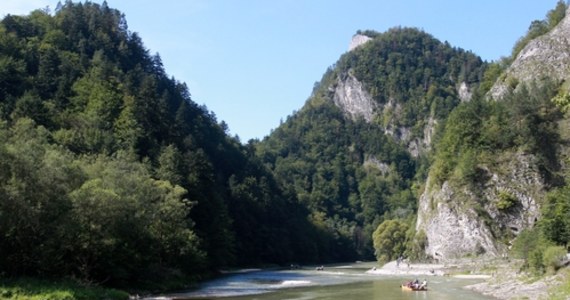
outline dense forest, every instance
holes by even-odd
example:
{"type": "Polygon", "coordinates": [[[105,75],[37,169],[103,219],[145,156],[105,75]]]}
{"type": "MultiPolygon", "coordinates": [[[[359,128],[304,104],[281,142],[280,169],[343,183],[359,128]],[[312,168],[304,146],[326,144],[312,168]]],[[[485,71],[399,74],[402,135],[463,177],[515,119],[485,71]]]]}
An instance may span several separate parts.
{"type": "Polygon", "coordinates": [[[329,255],[318,240],[328,238],[326,233],[308,221],[308,210],[276,182],[271,174],[255,156],[253,147],[228,136],[225,123],[217,121],[214,114],[193,102],[186,85],[168,77],[158,54],[151,55],[137,34],[129,31],[124,15],[104,4],[67,2],[54,12],[37,10],[26,16],[5,16],[0,24],[0,274],[6,276],[71,277],[86,281],[120,286],[185,277],[198,278],[213,270],[232,266],[317,261],[329,255]]]}
{"type": "MultiPolygon", "coordinates": [[[[82,282],[120,287],[144,286],[165,281],[192,282],[225,267],[302,264],[375,259],[386,261],[401,255],[423,260],[425,237],[415,231],[418,202],[429,175],[435,185],[449,182],[458,186],[478,186],[483,166],[497,163],[502,152],[533,153],[549,190],[538,226],[522,233],[513,247],[538,270],[545,265],[537,258],[551,246],[567,246],[570,241],[570,192],[559,148],[570,100],[567,84],[546,80],[512,90],[502,101],[490,101],[485,95],[526,43],[556,26],[568,7],[562,2],[541,21],[533,22],[527,35],[516,44],[512,57],[488,64],[472,53],[443,42],[418,29],[397,27],[382,33],[371,31],[358,32],[372,40],[344,54],[325,73],[305,105],[262,140],[253,140],[245,144],[227,134],[227,125],[205,107],[195,104],[186,85],[167,75],[159,55],[149,53],[138,34],[129,30],[124,15],[106,4],[66,2],[53,11],[37,10],[26,16],[6,15],[0,22],[0,277],[74,278],[82,282]],[[336,87],[349,76],[359,80],[377,107],[373,119],[349,118],[334,101],[336,87]],[[428,147],[411,152],[411,142],[430,139],[428,147]],[[469,97],[459,94],[461,85],[469,88],[469,97]]],[[[506,193],[501,204],[506,211],[515,203],[506,193]]]]}

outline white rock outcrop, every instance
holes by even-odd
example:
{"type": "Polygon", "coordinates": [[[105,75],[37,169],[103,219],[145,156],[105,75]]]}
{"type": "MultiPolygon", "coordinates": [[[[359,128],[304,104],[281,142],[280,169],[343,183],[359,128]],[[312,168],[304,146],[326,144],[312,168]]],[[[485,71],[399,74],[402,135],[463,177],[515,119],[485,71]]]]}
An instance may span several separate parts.
{"type": "Polygon", "coordinates": [[[500,99],[510,90],[524,84],[547,77],[554,80],[566,80],[570,79],[570,8],[566,13],[566,17],[555,27],[549,32],[530,41],[520,52],[501,78],[495,83],[487,95],[497,100],[500,99]]]}
{"type": "Polygon", "coordinates": [[[363,87],[363,86],[353,75],[347,74],[346,78],[343,80],[339,78],[336,85],[333,98],[335,105],[339,107],[345,114],[354,120],[360,117],[364,118],[367,122],[371,122],[373,118],[375,107],[375,102],[369,94],[363,87]]]}
{"type": "Polygon", "coordinates": [[[351,51],[360,46],[366,43],[371,40],[372,40],[372,38],[365,35],[359,34],[355,34],[352,38],[351,42],[349,46],[349,51],[351,51]]]}
{"type": "Polygon", "coordinates": [[[440,189],[426,190],[420,199],[417,226],[416,230],[425,232],[427,240],[426,254],[436,259],[441,260],[456,258],[464,256],[468,254],[486,254],[496,255],[498,251],[491,231],[478,216],[476,211],[468,206],[459,204],[455,198],[457,194],[446,181],[440,189]]]}
{"type": "Polygon", "coordinates": [[[365,169],[372,168],[377,169],[384,176],[388,175],[390,172],[390,166],[384,162],[380,161],[377,157],[373,156],[368,156],[368,154],[365,158],[363,165],[365,169]]]}
{"type": "Polygon", "coordinates": [[[427,241],[426,254],[434,258],[441,260],[451,259],[471,254],[496,256],[504,252],[508,245],[497,241],[501,237],[513,237],[517,235],[523,230],[533,226],[539,216],[538,199],[544,197],[544,185],[538,170],[535,156],[520,154],[510,154],[500,158],[497,162],[501,167],[501,171],[497,170],[493,171],[483,166],[482,172],[481,185],[475,188],[446,181],[443,185],[430,184],[430,178],[419,201],[418,216],[416,228],[417,232],[424,231],[427,241]],[[498,204],[501,192],[510,194],[516,199],[516,203],[508,209],[498,209],[498,204]]]}
{"type": "Polygon", "coordinates": [[[469,102],[471,99],[473,93],[472,92],[466,82],[462,82],[459,87],[458,89],[458,93],[459,97],[462,102],[469,102]]]}

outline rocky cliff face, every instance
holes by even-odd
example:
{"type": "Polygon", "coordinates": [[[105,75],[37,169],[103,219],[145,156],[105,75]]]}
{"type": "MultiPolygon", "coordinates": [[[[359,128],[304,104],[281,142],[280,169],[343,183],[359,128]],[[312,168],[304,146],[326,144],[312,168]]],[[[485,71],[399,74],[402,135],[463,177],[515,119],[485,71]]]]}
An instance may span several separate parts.
{"type": "Polygon", "coordinates": [[[469,101],[478,83],[467,84],[467,78],[478,78],[484,69],[484,63],[479,57],[441,42],[428,34],[419,30],[410,28],[393,28],[384,33],[368,31],[353,36],[348,51],[344,54],[326,79],[327,96],[331,97],[335,105],[341,109],[347,119],[355,120],[361,118],[368,122],[379,126],[400,145],[405,146],[413,157],[418,157],[430,151],[433,136],[438,123],[461,101],[469,101]]]}
{"type": "Polygon", "coordinates": [[[354,120],[360,117],[364,118],[367,122],[371,122],[374,114],[375,106],[373,99],[365,90],[360,82],[355,77],[350,74],[347,74],[344,79],[338,78],[334,92],[333,98],[335,105],[342,109],[346,116],[354,120]]]}
{"type": "MultiPolygon", "coordinates": [[[[384,115],[389,111],[391,115],[398,116],[402,113],[401,105],[393,99],[384,104],[377,104],[359,81],[349,71],[346,75],[338,77],[336,83],[328,89],[334,92],[333,96],[333,100],[336,106],[342,110],[347,118],[354,120],[361,118],[371,123],[376,115],[384,115]]],[[[397,141],[406,145],[411,155],[415,157],[430,150],[432,138],[435,133],[437,122],[432,116],[427,121],[424,127],[422,138],[411,138],[411,128],[393,125],[395,120],[386,122],[384,130],[385,134],[392,136],[397,141]]],[[[465,93],[464,97],[470,97],[465,85],[465,93]]]]}
{"type": "Polygon", "coordinates": [[[489,96],[495,99],[500,99],[510,90],[515,89],[522,84],[547,77],[551,79],[560,81],[570,79],[570,10],[566,12],[566,17],[554,28],[549,32],[531,41],[523,48],[504,74],[494,85],[489,92],[489,96]]]}
{"type": "Polygon", "coordinates": [[[351,51],[356,48],[362,45],[371,40],[373,39],[365,35],[359,34],[355,34],[352,38],[351,42],[349,46],[349,51],[351,51]]]}
{"type": "Polygon", "coordinates": [[[446,259],[464,256],[470,254],[483,254],[495,256],[505,251],[508,247],[511,240],[524,229],[532,226],[539,216],[538,199],[544,197],[544,185],[536,165],[535,156],[518,153],[505,155],[497,159],[493,166],[480,166],[480,181],[478,186],[468,186],[455,182],[445,182],[441,187],[429,181],[419,201],[418,216],[416,228],[418,232],[423,231],[427,239],[426,253],[430,256],[437,259],[446,259]]]}
{"type": "MultiPolygon", "coordinates": [[[[425,233],[427,241],[426,254],[437,259],[445,259],[475,254],[499,255],[507,250],[511,242],[522,230],[532,227],[540,216],[539,201],[545,197],[545,184],[539,171],[537,159],[532,154],[514,153],[506,153],[492,159],[492,163],[478,165],[478,181],[476,185],[462,183],[452,179],[440,185],[432,183],[429,177],[426,187],[419,200],[416,230],[425,233]]],[[[567,16],[549,32],[529,42],[490,90],[487,96],[498,101],[508,93],[524,85],[547,78],[557,81],[567,81],[570,76],[570,12],[567,10],[567,16]]],[[[469,101],[469,92],[466,86],[460,86],[458,90],[462,101],[469,101]]],[[[559,156],[570,153],[566,147],[560,145],[559,156]]],[[[562,133],[561,138],[566,141],[569,137],[562,133]]]]}

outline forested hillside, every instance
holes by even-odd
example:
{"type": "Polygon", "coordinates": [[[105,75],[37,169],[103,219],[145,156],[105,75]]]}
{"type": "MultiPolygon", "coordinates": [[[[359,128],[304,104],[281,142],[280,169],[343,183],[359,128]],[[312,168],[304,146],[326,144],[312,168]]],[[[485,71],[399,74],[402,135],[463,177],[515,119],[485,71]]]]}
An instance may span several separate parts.
{"type": "Polygon", "coordinates": [[[312,221],[337,236],[336,247],[343,258],[374,258],[372,233],[382,223],[393,219],[400,238],[393,239],[393,250],[386,254],[385,260],[402,255],[406,247],[418,251],[408,251],[410,255],[419,255],[421,245],[414,245],[414,226],[419,189],[426,177],[426,171],[429,166],[429,151],[412,152],[409,148],[412,141],[426,138],[426,127],[444,122],[448,115],[460,102],[459,87],[467,83],[475,90],[483,75],[485,64],[473,54],[439,41],[430,35],[417,29],[395,28],[383,33],[368,31],[361,33],[373,39],[344,55],[328,70],[303,108],[290,117],[257,146],[257,153],[284,186],[289,187],[299,200],[311,210],[312,221]],[[337,103],[338,87],[345,86],[348,81],[359,82],[370,99],[373,118],[351,117],[337,103]]]}
{"type": "Polygon", "coordinates": [[[104,4],[67,2],[53,13],[39,9],[26,16],[5,16],[0,25],[0,276],[72,277],[83,281],[123,286],[182,277],[198,278],[222,267],[268,263],[316,261],[325,254],[317,241],[327,235],[307,221],[308,211],[295,200],[295,195],[286,193],[254,155],[253,146],[244,146],[226,134],[226,125],[205,108],[193,102],[186,85],[167,75],[158,54],[150,54],[137,34],[128,29],[124,15],[104,4]]]}

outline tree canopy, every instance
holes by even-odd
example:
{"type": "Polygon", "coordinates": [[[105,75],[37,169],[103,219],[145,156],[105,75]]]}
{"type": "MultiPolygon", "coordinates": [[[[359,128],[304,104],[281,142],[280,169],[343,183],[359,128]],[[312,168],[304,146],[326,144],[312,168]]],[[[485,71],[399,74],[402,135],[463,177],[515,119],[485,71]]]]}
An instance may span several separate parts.
{"type": "Polygon", "coordinates": [[[193,102],[186,85],[167,75],[158,54],[150,54],[137,33],[129,31],[124,14],[103,4],[65,2],[53,15],[44,10],[37,10],[26,16],[7,15],[0,22],[0,154],[0,275],[72,277],[87,281],[121,286],[154,282],[180,277],[198,278],[217,269],[239,265],[315,261],[322,255],[316,243],[322,233],[307,220],[309,213],[295,198],[274,180],[273,176],[255,156],[253,149],[226,135],[227,126],[205,107],[193,102]]]}

